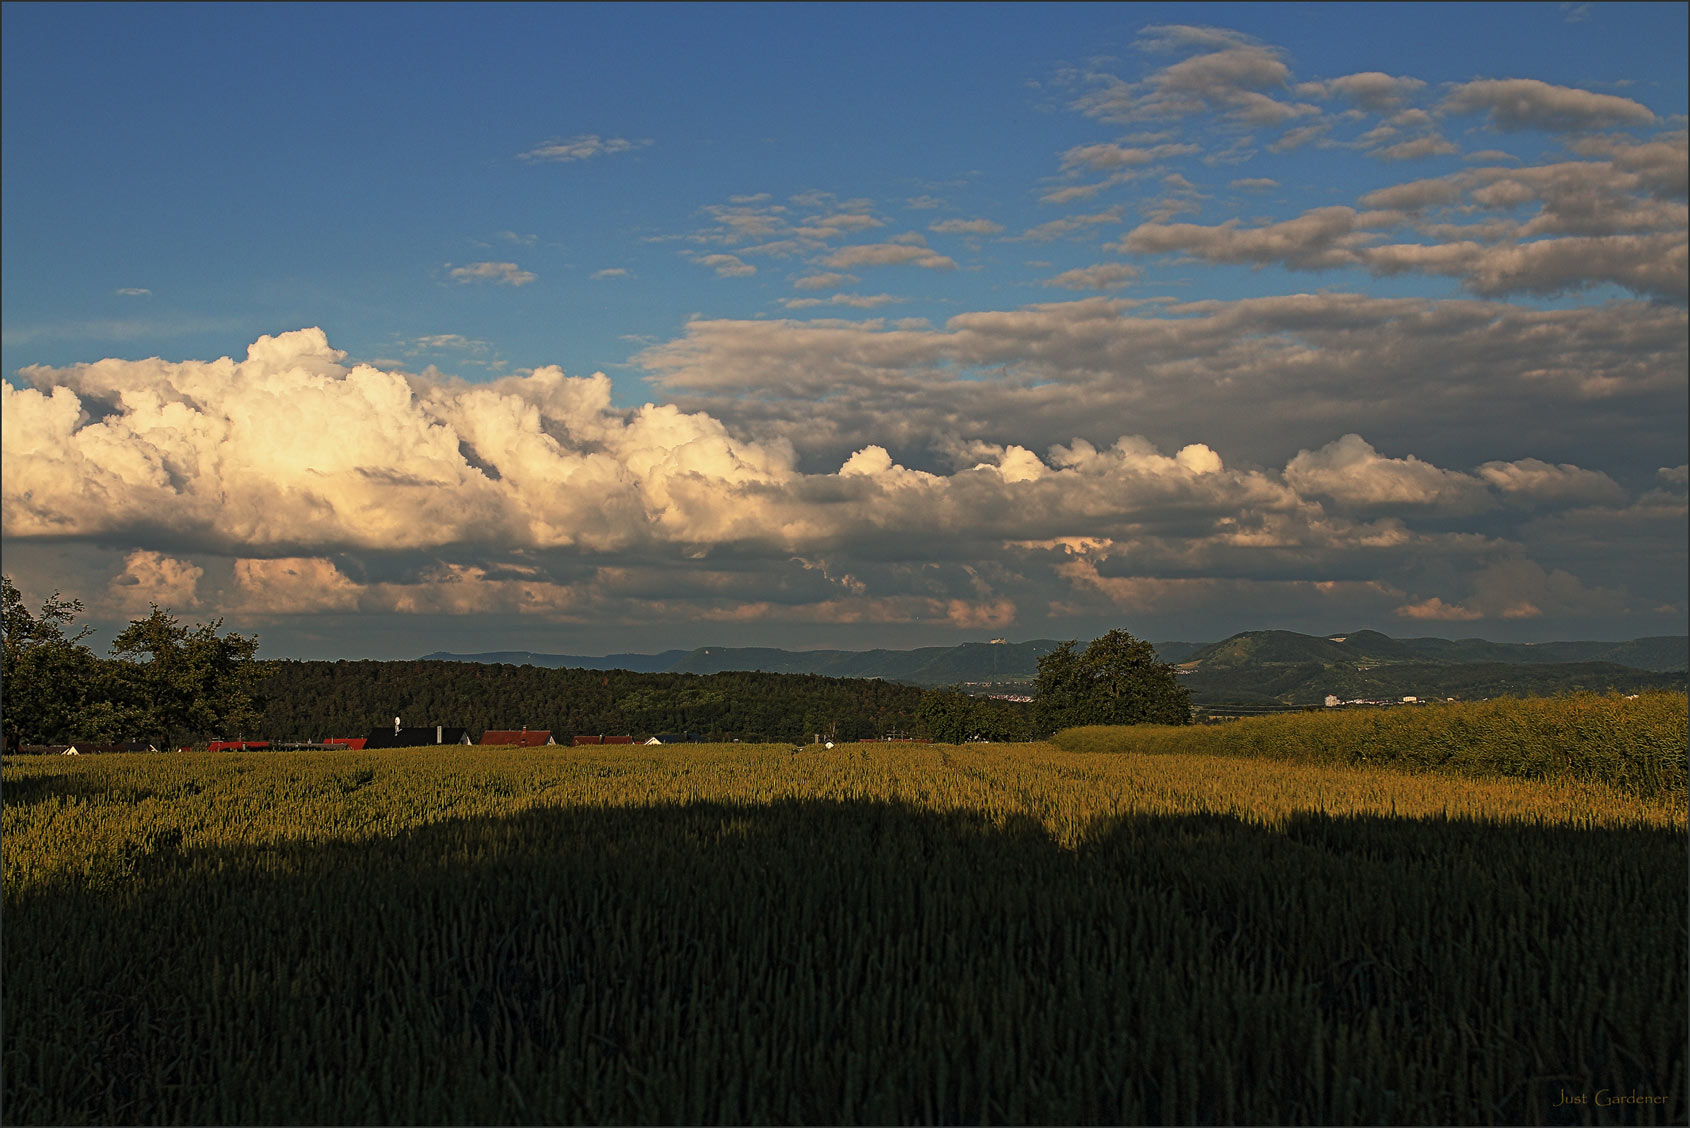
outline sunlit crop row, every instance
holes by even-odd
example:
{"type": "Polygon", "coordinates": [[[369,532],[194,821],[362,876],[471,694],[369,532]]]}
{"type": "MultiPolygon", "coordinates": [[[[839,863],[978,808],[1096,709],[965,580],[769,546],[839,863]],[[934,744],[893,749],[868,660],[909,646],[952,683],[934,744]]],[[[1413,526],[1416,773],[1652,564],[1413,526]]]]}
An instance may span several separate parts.
{"type": "Polygon", "coordinates": [[[1686,1109],[1686,823],[1682,796],[1647,798],[1593,781],[1484,779],[1203,753],[1070,752],[1052,745],[839,745],[593,749],[441,749],[22,759],[4,765],[3,1074],[8,1122],[682,1122],[1400,1123],[1683,1122],[1686,1109]],[[1598,1109],[1598,1091],[1637,1098],[1598,1109]]]}
{"type": "Polygon", "coordinates": [[[1080,728],[1058,734],[1056,743],[1071,751],[1195,752],[1313,763],[1445,771],[1470,775],[1544,780],[1556,779],[1603,783],[1636,794],[1682,801],[1687,787],[1686,745],[1690,738],[1690,701],[1683,692],[1653,691],[1635,695],[1581,694],[1535,699],[1501,698],[1487,701],[1402,708],[1353,708],[1252,718],[1209,728],[1153,726],[1080,728]]]}

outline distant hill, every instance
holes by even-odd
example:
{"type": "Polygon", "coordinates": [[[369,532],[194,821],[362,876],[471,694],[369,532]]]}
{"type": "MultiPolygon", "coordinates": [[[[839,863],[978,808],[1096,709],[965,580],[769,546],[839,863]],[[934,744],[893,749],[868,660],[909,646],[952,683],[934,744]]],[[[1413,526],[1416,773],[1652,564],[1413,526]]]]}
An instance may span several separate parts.
{"type": "MultiPolygon", "coordinates": [[[[1035,640],[1021,643],[968,643],[955,646],[896,650],[847,651],[843,650],[792,651],[774,648],[701,647],[690,651],[671,650],[655,654],[617,654],[595,657],[515,651],[468,654],[437,652],[424,656],[424,660],[463,661],[566,668],[644,672],[711,674],[732,671],[750,671],[880,679],[932,686],[974,681],[1029,681],[1036,675],[1038,659],[1062,644],[1055,640],[1035,640]]],[[[1183,654],[1194,644],[1175,644],[1183,654]]]]}
{"type": "Polygon", "coordinates": [[[1022,643],[970,643],[949,647],[929,647],[907,650],[836,651],[832,650],[796,652],[761,648],[703,648],[692,651],[672,668],[676,672],[709,673],[737,670],[816,674],[835,677],[873,677],[922,685],[943,685],[969,681],[1026,680],[1036,675],[1038,659],[1062,644],[1053,640],[1038,640],[1022,643]]]}
{"type": "Polygon", "coordinates": [[[1320,704],[1329,693],[1343,699],[1399,699],[1404,696],[1469,698],[1540,695],[1580,690],[1633,692],[1653,688],[1684,688],[1690,659],[1690,638],[1679,636],[1651,637],[1616,643],[1587,641],[1511,644],[1478,639],[1392,638],[1376,631],[1360,631],[1315,637],[1288,631],[1246,632],[1196,650],[1180,662],[1181,680],[1197,703],[1320,704]]]}
{"type": "Polygon", "coordinates": [[[1403,662],[1361,666],[1312,662],[1223,666],[1182,670],[1180,680],[1190,692],[1194,703],[1201,705],[1234,704],[1319,705],[1329,693],[1343,700],[1397,700],[1410,695],[1425,699],[1477,699],[1508,696],[1545,696],[1568,692],[1635,692],[1651,689],[1685,689],[1687,676],[1681,671],[1651,671],[1605,662],[1559,663],[1403,662]]]}
{"type": "Polygon", "coordinates": [[[1284,665],[1310,662],[1344,666],[1402,663],[1503,663],[1537,665],[1599,662],[1655,671],[1682,671],[1690,668],[1690,636],[1654,636],[1622,642],[1575,641],[1528,644],[1491,642],[1484,639],[1392,638],[1376,631],[1364,630],[1343,634],[1312,636],[1286,631],[1246,632],[1196,650],[1183,659],[1166,659],[1208,670],[1254,665],[1284,665]]]}
{"type": "Polygon", "coordinates": [[[447,652],[435,652],[422,656],[423,661],[451,661],[533,666],[560,669],[621,670],[644,673],[666,672],[689,652],[682,650],[670,650],[655,654],[624,653],[601,656],[582,656],[521,651],[503,651],[462,654],[447,652]]]}
{"type": "MultiPolygon", "coordinates": [[[[1662,636],[1615,642],[1496,643],[1481,639],[1393,638],[1376,631],[1316,636],[1287,631],[1250,631],[1210,644],[1172,641],[1153,643],[1160,659],[1181,666],[1182,677],[1198,701],[1318,702],[1329,692],[1345,697],[1405,695],[1480,696],[1530,692],[1554,693],[1572,687],[1633,688],[1684,683],[1684,677],[1638,680],[1639,673],[1683,671],[1690,667],[1690,637],[1662,636]],[[1461,672],[1444,667],[1476,667],[1461,672]]],[[[776,648],[706,647],[649,654],[623,653],[597,657],[517,651],[464,654],[436,651],[425,659],[648,673],[710,673],[749,671],[883,679],[927,686],[973,683],[1030,683],[1036,675],[1038,659],[1062,644],[1057,640],[1042,639],[1016,643],[976,643],[912,649],[790,651],[776,648]]]]}

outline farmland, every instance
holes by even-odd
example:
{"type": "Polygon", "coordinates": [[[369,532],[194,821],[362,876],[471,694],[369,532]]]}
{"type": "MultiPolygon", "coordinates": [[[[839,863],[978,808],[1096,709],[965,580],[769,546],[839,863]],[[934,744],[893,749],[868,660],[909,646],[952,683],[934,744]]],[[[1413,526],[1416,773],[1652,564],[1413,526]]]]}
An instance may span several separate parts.
{"type": "Polygon", "coordinates": [[[1474,755],[1359,763],[1329,753],[1358,729],[1279,757],[1249,726],[1363,722],[1319,715],[1199,729],[1079,730],[1053,742],[1015,745],[731,745],[606,749],[443,749],[15,758],[4,763],[4,1100],[9,1123],[483,1122],[1682,1123],[1686,1116],[1686,809],[1681,781],[1624,768],[1683,729],[1684,697],[1639,722],[1613,699],[1567,700],[1597,742],[1632,741],[1597,772],[1573,763],[1524,766],[1483,747],[1502,728],[1460,710],[1403,711],[1463,734],[1474,755]]]}

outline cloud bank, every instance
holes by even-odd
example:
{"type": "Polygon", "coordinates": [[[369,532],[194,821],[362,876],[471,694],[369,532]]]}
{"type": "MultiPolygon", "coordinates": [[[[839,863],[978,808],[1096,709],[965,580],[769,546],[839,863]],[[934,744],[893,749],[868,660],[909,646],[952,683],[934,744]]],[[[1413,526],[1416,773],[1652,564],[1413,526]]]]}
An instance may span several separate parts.
{"type": "MultiPolygon", "coordinates": [[[[1556,520],[1561,538],[1591,516],[1644,530],[1683,520],[1683,471],[1668,468],[1647,494],[1627,489],[1602,470],[1529,457],[1447,468],[1349,433],[1295,452],[1279,466],[1236,465],[1204,441],[1165,448],[1132,433],[1102,443],[1073,435],[1038,449],[954,429],[942,444],[945,464],[914,465],[893,454],[897,439],[859,444],[828,467],[804,468],[803,428],[756,437],[712,414],[663,403],[617,409],[607,376],[569,377],[555,366],[478,385],[351,363],[315,328],[258,339],[242,361],[120,361],[24,370],[22,386],[4,385],[3,502],[8,543],[133,545],[108,566],[102,606],[118,614],[156,600],[183,609],[212,607],[247,620],[369,612],[440,615],[506,613],[555,624],[679,615],[703,623],[933,624],[998,631],[1064,617],[1181,612],[1273,596],[1294,605],[1425,620],[1625,612],[1637,598],[1578,578],[1576,552],[1539,564],[1529,524],[1556,520]],[[1542,592],[1505,605],[1490,594],[1504,576],[1543,574],[1542,592]],[[1462,524],[1500,511],[1514,523],[1462,524]]],[[[959,318],[946,333],[885,330],[882,362],[963,347],[989,358],[996,333],[1102,310],[1094,301],[959,318]]]]}

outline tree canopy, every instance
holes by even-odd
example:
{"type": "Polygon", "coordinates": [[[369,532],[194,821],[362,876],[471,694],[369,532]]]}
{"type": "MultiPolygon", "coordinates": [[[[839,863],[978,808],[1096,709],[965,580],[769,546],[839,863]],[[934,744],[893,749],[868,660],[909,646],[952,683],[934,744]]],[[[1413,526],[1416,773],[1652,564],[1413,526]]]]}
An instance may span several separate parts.
{"type": "Polygon", "coordinates": [[[1080,725],[1184,724],[1190,721],[1190,698],[1171,665],[1160,661],[1150,643],[1137,639],[1125,630],[1115,629],[1094,640],[1082,651],[1077,651],[1078,640],[1071,640],[1039,659],[1035,688],[1035,709],[1039,728],[1046,733],[1080,725]]]}
{"type": "Polygon", "coordinates": [[[6,748],[22,743],[55,740],[76,729],[88,711],[90,694],[98,681],[97,660],[82,642],[91,629],[70,630],[83,605],[78,600],[63,600],[57,591],[42,603],[39,614],[32,615],[9,577],[3,577],[3,612],[0,616],[0,689],[2,693],[6,748]]]}
{"type": "Polygon", "coordinates": [[[132,621],[114,642],[110,659],[100,659],[83,643],[92,628],[70,629],[83,608],[79,600],[65,600],[56,592],[32,615],[8,575],[3,580],[3,649],[0,677],[4,693],[4,739],[7,750],[26,744],[144,740],[162,747],[183,739],[239,733],[257,724],[260,715],[253,693],[261,673],[255,660],[258,638],[220,632],[222,620],[190,627],[154,604],[148,617],[132,621]]]}
{"type": "Polygon", "coordinates": [[[256,662],[257,638],[231,633],[219,635],[222,619],[189,628],[154,604],[147,619],[133,621],[113,642],[118,678],[131,692],[125,695],[133,704],[130,726],[136,736],[162,744],[186,735],[243,735],[258,725],[262,711],[254,705],[254,692],[262,674],[256,662]]]}

